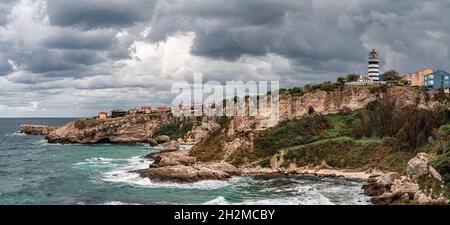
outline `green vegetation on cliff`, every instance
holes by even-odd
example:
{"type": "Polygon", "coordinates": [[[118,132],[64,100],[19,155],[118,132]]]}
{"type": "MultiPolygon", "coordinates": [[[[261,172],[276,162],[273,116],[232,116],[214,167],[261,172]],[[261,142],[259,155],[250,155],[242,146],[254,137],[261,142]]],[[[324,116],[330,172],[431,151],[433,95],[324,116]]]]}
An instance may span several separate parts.
{"type": "Polygon", "coordinates": [[[171,140],[176,140],[185,136],[193,127],[193,122],[188,121],[190,122],[180,122],[164,124],[158,128],[154,135],[155,137],[161,135],[165,135],[169,136],[171,140]]]}
{"type": "Polygon", "coordinates": [[[388,99],[373,102],[363,109],[351,112],[343,112],[332,115],[313,115],[308,117],[282,122],[275,127],[257,134],[254,144],[254,149],[241,151],[235,154],[232,161],[237,164],[245,163],[244,161],[235,159],[244,157],[251,160],[258,161],[260,165],[267,166],[270,158],[277,154],[284,154],[286,159],[285,166],[295,162],[298,166],[319,165],[324,160],[331,166],[339,168],[368,168],[375,167],[392,171],[403,172],[409,159],[413,158],[418,151],[434,151],[429,142],[433,140],[439,140],[435,130],[450,120],[449,111],[443,107],[432,110],[426,110],[411,106],[397,109],[393,100],[388,99]]]}
{"type": "Polygon", "coordinates": [[[193,147],[190,154],[196,157],[200,161],[205,161],[220,160],[223,156],[224,152],[223,150],[222,141],[227,139],[226,133],[229,127],[231,118],[226,117],[222,117],[217,120],[221,128],[209,135],[209,136],[193,147]]]}

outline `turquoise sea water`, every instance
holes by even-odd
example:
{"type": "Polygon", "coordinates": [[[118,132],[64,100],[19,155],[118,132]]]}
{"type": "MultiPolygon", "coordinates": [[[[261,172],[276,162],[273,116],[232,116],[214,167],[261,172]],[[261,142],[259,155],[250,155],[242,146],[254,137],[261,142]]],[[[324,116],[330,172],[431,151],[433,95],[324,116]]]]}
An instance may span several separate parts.
{"type": "Polygon", "coordinates": [[[142,144],[126,145],[122,144],[76,145],[47,144],[42,136],[22,135],[18,133],[20,124],[38,124],[61,125],[74,119],[0,119],[0,204],[284,204],[369,204],[368,198],[362,194],[360,182],[300,176],[277,176],[235,177],[228,181],[203,181],[191,184],[157,183],[129,172],[136,169],[147,168],[151,161],[142,159],[141,156],[161,150],[142,144]]]}

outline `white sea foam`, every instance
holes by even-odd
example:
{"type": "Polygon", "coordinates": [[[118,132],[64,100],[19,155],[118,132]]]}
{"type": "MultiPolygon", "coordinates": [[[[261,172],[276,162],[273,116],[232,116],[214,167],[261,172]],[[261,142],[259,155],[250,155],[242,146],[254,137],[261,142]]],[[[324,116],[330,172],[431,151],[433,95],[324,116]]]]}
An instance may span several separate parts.
{"type": "Polygon", "coordinates": [[[26,136],[27,134],[19,132],[20,131],[15,131],[17,132],[6,134],[4,135],[9,137],[12,136],[26,136]]]}
{"type": "MultiPolygon", "coordinates": [[[[143,159],[140,157],[133,157],[126,160],[125,165],[114,169],[114,170],[102,173],[100,178],[104,181],[114,183],[122,183],[139,187],[150,188],[159,188],[163,187],[170,188],[193,189],[198,189],[209,190],[218,189],[229,185],[234,181],[239,178],[232,179],[229,181],[221,181],[209,180],[201,181],[193,183],[188,183],[184,184],[168,182],[154,182],[147,178],[143,178],[137,173],[129,172],[131,171],[148,168],[152,162],[151,160],[143,159]]],[[[113,163],[117,163],[113,160],[100,158],[95,158],[88,160],[88,163],[96,162],[98,159],[100,163],[104,162],[113,163]]]]}
{"type": "Polygon", "coordinates": [[[241,202],[229,202],[224,196],[219,196],[214,199],[203,203],[205,205],[301,205],[299,204],[308,205],[333,205],[333,203],[323,196],[319,198],[315,199],[311,195],[311,198],[304,198],[296,196],[288,197],[270,198],[258,199],[247,199],[241,202]]]}
{"type": "Polygon", "coordinates": [[[141,204],[133,203],[127,203],[119,201],[109,201],[102,204],[103,205],[139,205],[141,204]]]}
{"type": "Polygon", "coordinates": [[[93,158],[87,159],[82,162],[73,163],[76,165],[80,165],[93,164],[111,164],[113,162],[118,160],[119,159],[103,158],[99,157],[101,158],[93,158]]]}
{"type": "Polygon", "coordinates": [[[223,181],[209,180],[201,181],[193,183],[184,183],[162,182],[154,182],[148,178],[142,178],[138,173],[128,172],[131,170],[123,170],[121,169],[103,173],[101,178],[103,181],[115,183],[122,183],[139,187],[148,188],[170,188],[189,189],[193,189],[212,190],[222,188],[230,185],[230,181],[223,181]]]}

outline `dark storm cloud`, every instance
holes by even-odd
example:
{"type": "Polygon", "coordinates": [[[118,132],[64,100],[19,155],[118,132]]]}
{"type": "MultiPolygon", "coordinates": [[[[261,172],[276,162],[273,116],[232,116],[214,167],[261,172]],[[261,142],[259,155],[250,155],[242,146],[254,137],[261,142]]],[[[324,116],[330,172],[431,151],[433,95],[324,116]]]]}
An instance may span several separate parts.
{"type": "MultiPolygon", "coordinates": [[[[89,66],[104,62],[107,59],[99,53],[94,51],[80,50],[68,50],[64,51],[43,49],[35,49],[32,51],[14,57],[18,59],[15,63],[20,67],[30,72],[44,76],[57,77],[64,77],[68,76],[73,77],[82,77],[87,75],[86,72],[89,66]]],[[[22,82],[29,83],[28,79],[19,81],[22,82]]]]}
{"type": "Polygon", "coordinates": [[[155,30],[149,38],[153,41],[159,41],[180,31],[192,31],[197,35],[191,53],[201,56],[231,60],[235,60],[244,55],[262,56],[269,52],[280,54],[317,71],[343,72],[356,63],[360,63],[362,69],[366,60],[368,49],[378,48],[382,55],[391,57],[391,65],[398,60],[397,69],[405,71],[414,64],[433,66],[442,65],[449,57],[444,46],[448,45],[449,21],[447,16],[450,5],[449,1],[412,1],[408,0],[392,1],[383,0],[373,1],[350,1],[352,2],[303,0],[297,1],[260,1],[256,0],[242,1],[187,0],[181,1],[160,2],[151,26],[155,30]],[[441,34],[438,40],[433,40],[430,35],[441,34]],[[411,58],[408,63],[407,59],[392,58],[393,56],[411,58]],[[326,63],[339,61],[340,63],[326,63]]]}
{"type": "Polygon", "coordinates": [[[318,60],[324,60],[339,59],[343,61],[363,61],[367,53],[358,35],[354,35],[353,31],[338,27],[336,23],[337,12],[331,13],[320,12],[315,10],[311,1],[259,1],[255,0],[245,1],[203,1],[178,1],[167,3],[161,3],[159,10],[155,12],[155,17],[151,27],[159,32],[152,33],[151,40],[158,41],[181,30],[195,32],[196,38],[191,52],[197,55],[215,58],[222,58],[230,60],[234,60],[243,55],[261,56],[271,52],[279,54],[292,59],[311,58],[318,60]]]}
{"type": "MultiPolygon", "coordinates": [[[[141,93],[134,92],[151,86],[157,94],[155,101],[164,100],[161,94],[172,80],[188,78],[194,69],[205,72],[205,79],[225,81],[231,78],[240,79],[279,79],[284,86],[296,86],[311,82],[335,80],[337,76],[349,73],[367,73],[367,53],[373,48],[378,49],[382,62],[382,70],[395,69],[403,73],[427,67],[450,70],[450,20],[448,16],[450,0],[422,0],[350,0],[346,1],[326,0],[132,0],[47,0],[1,0],[0,5],[0,88],[7,91],[0,93],[0,97],[8,95],[8,99],[16,93],[45,91],[35,98],[65,95],[69,99],[82,89],[83,94],[75,98],[84,106],[96,104],[95,99],[104,98],[119,105],[131,99],[143,98],[141,93]],[[54,90],[71,89],[61,94],[54,90]],[[139,58],[131,53],[140,52],[139,58]],[[186,54],[186,49],[196,57],[186,54]]],[[[12,98],[11,102],[20,101],[20,97],[12,98]]],[[[53,104],[59,103],[57,98],[53,104]]],[[[24,103],[33,97],[28,97],[24,103]]]]}
{"type": "Polygon", "coordinates": [[[79,0],[75,1],[71,0],[52,0],[47,2],[47,6],[50,22],[52,25],[63,26],[78,26],[86,29],[104,27],[114,27],[121,26],[123,27],[131,25],[137,22],[150,21],[156,0],[130,0],[126,1],[120,0],[98,0],[94,1],[90,0],[79,0]]]}
{"type": "Polygon", "coordinates": [[[69,29],[56,29],[52,34],[45,39],[43,45],[49,48],[66,49],[83,49],[106,50],[114,47],[115,37],[114,39],[115,32],[112,30],[99,30],[82,32],[77,30],[69,29]]]}

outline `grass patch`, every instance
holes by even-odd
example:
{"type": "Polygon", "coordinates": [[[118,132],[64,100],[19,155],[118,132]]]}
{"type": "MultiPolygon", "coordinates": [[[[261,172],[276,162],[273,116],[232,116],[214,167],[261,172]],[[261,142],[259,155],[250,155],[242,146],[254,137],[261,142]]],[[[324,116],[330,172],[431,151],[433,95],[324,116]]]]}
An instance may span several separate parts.
{"type": "Polygon", "coordinates": [[[74,125],[77,129],[81,130],[89,128],[92,128],[97,126],[101,124],[104,120],[92,118],[88,118],[90,119],[83,119],[76,121],[75,121],[74,125]]]}
{"type": "Polygon", "coordinates": [[[296,119],[282,122],[275,127],[260,134],[259,135],[254,142],[255,148],[253,152],[257,157],[262,158],[274,155],[281,149],[293,146],[311,143],[319,140],[326,135],[326,129],[330,128],[331,126],[328,120],[322,116],[315,116],[311,117],[307,117],[302,119],[296,119]]]}
{"type": "Polygon", "coordinates": [[[170,136],[171,140],[176,140],[185,136],[188,132],[192,130],[193,126],[193,123],[189,122],[189,123],[178,122],[180,123],[173,123],[165,124],[158,128],[159,129],[155,132],[155,136],[164,135],[170,136]]]}
{"type": "Polygon", "coordinates": [[[400,152],[383,147],[378,140],[362,141],[356,141],[346,137],[321,141],[305,145],[289,150],[285,153],[285,159],[296,162],[298,166],[315,165],[320,165],[323,159],[332,167],[348,169],[365,168],[369,168],[373,167],[398,172],[404,172],[408,160],[414,156],[414,154],[405,152],[400,152]]]}

